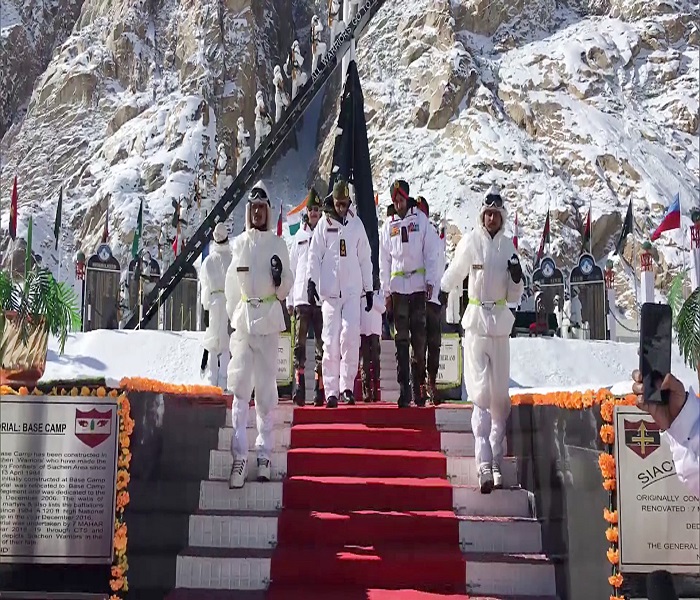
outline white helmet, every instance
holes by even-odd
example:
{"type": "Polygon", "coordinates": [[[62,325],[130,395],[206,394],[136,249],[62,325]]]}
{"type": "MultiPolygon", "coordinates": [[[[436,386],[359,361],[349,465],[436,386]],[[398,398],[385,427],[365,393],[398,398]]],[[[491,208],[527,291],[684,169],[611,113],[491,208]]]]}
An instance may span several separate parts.
{"type": "Polygon", "coordinates": [[[263,100],[263,92],[259,90],[256,94],[256,100],[259,101],[263,100]]]}
{"type": "Polygon", "coordinates": [[[292,45],[292,49],[295,50],[299,50],[299,44],[298,40],[294,40],[293,44],[292,45]]]}
{"type": "Polygon", "coordinates": [[[281,69],[280,65],[276,65],[274,68],[274,74],[276,75],[281,74],[281,69]]]}
{"type": "Polygon", "coordinates": [[[504,228],[507,217],[507,211],[505,207],[504,202],[499,189],[495,184],[492,184],[483,199],[480,209],[480,220],[483,224],[483,217],[486,210],[491,210],[495,209],[498,210],[502,218],[502,223],[501,228],[504,228]]]}
{"type": "Polygon", "coordinates": [[[313,15],[312,18],[312,23],[316,23],[320,20],[319,19],[317,15],[313,15]]]}
{"type": "Polygon", "coordinates": [[[243,116],[239,116],[238,120],[237,121],[238,127],[240,128],[244,127],[244,120],[243,116]]]}

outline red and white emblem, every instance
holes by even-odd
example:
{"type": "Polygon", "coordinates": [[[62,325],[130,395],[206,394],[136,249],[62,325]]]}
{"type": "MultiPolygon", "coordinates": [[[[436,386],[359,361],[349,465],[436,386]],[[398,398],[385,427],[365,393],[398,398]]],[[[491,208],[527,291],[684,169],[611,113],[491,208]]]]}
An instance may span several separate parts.
{"type": "Polygon", "coordinates": [[[76,408],[75,425],[75,434],[78,439],[91,448],[95,448],[108,439],[111,435],[112,413],[112,408],[102,413],[95,408],[88,411],[82,411],[76,408]]]}

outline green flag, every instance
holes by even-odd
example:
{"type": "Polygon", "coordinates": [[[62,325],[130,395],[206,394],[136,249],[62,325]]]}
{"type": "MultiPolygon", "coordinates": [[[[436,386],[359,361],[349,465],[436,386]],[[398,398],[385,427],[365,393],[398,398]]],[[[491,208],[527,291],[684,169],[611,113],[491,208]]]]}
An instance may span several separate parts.
{"type": "Polygon", "coordinates": [[[138,254],[140,245],[140,241],[142,233],[143,223],[143,199],[141,199],[139,211],[138,213],[136,231],[135,229],[132,245],[132,258],[136,258],[138,254]]]}
{"type": "Polygon", "coordinates": [[[28,227],[26,245],[25,272],[25,276],[29,273],[31,269],[32,259],[32,234],[33,226],[32,217],[30,216],[28,227]]]}
{"type": "Polygon", "coordinates": [[[59,192],[59,196],[57,208],[55,218],[54,228],[55,246],[56,251],[58,247],[61,225],[62,213],[62,186],[59,192]]]}

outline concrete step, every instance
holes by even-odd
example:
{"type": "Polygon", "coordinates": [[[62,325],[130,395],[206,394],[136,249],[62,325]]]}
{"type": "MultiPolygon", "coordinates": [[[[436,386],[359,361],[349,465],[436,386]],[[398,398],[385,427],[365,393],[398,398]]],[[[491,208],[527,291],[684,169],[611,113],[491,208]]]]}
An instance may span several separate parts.
{"type": "MultiPolygon", "coordinates": [[[[177,587],[202,589],[263,590],[269,586],[271,579],[271,564],[272,550],[230,549],[216,548],[189,548],[179,555],[177,561],[177,587]]],[[[540,554],[506,554],[470,553],[463,555],[465,566],[465,582],[468,593],[491,594],[516,594],[528,596],[556,595],[554,565],[540,554]]],[[[296,556],[308,554],[308,559],[300,561],[304,572],[297,571],[293,577],[303,581],[289,581],[284,583],[297,584],[308,579],[313,569],[318,574],[314,580],[315,585],[331,584],[323,578],[330,570],[323,568],[324,564],[333,565],[329,576],[335,585],[348,585],[357,584],[356,576],[357,568],[349,568],[354,561],[384,561],[403,564],[404,568],[395,570],[410,573],[414,561],[442,560],[442,552],[430,547],[397,549],[389,554],[376,556],[369,550],[348,548],[339,554],[334,547],[324,551],[317,547],[305,549],[299,548],[290,549],[296,556]]],[[[374,583],[366,580],[367,587],[371,587],[374,583]]],[[[377,573],[376,569],[371,568],[367,571],[377,573]]]]}
{"type": "MultiPolygon", "coordinates": [[[[448,456],[474,456],[475,439],[472,433],[444,432],[440,434],[441,448],[448,456]]],[[[291,447],[292,428],[287,425],[273,429],[273,447],[275,452],[287,450],[291,447]]],[[[230,451],[233,428],[220,428],[217,449],[230,451]]],[[[250,427],[247,431],[249,449],[254,450],[257,430],[250,427]]],[[[319,426],[296,426],[302,428],[314,428],[320,431],[330,429],[319,424],[319,426]]]]}
{"type": "MultiPolygon", "coordinates": [[[[444,530],[441,523],[452,520],[448,513],[416,513],[359,511],[350,513],[319,513],[311,511],[288,511],[299,513],[296,520],[288,512],[285,519],[287,539],[303,539],[304,544],[336,544],[367,545],[371,543],[372,523],[379,519],[390,519],[394,521],[395,539],[382,539],[383,543],[439,543],[444,530]],[[345,521],[348,525],[341,533],[343,539],[328,540],[328,531],[323,524],[339,520],[345,521]],[[412,536],[411,525],[418,520],[436,523],[430,528],[422,526],[420,540],[412,536]],[[296,530],[303,526],[303,531],[296,530]]],[[[189,546],[204,547],[269,549],[278,545],[279,514],[273,514],[228,511],[204,513],[192,515],[189,521],[189,546]]],[[[540,525],[535,519],[508,517],[476,517],[458,516],[460,548],[466,552],[503,553],[539,553],[543,550],[540,525]]]]}
{"type": "MultiPolygon", "coordinates": [[[[307,586],[275,586],[274,592],[262,591],[236,591],[235,600],[297,600],[301,598],[305,600],[375,600],[391,598],[391,600],[446,600],[447,596],[442,593],[434,593],[410,589],[394,590],[360,587],[330,587],[311,584],[307,586]]],[[[164,600],[231,600],[231,592],[227,590],[211,590],[184,588],[177,588],[169,593],[164,600]]],[[[560,600],[555,596],[495,595],[491,594],[487,597],[479,595],[449,594],[449,600],[560,600]]],[[[160,598],[143,598],[143,600],[160,600],[160,598]]],[[[142,600],[139,595],[136,600],[142,600]]],[[[132,596],[130,591],[130,600],[132,596]]]]}
{"type": "MultiPolygon", "coordinates": [[[[474,458],[466,456],[449,456],[446,462],[446,473],[447,479],[456,485],[477,486],[478,482],[477,470],[474,458]]],[[[232,456],[228,450],[211,450],[210,457],[208,479],[213,480],[228,480],[232,464],[232,456]]],[[[286,451],[274,452],[271,458],[271,476],[273,481],[282,481],[288,474],[288,452],[303,452],[303,449],[286,451]]],[[[514,487],[518,485],[517,470],[517,460],[513,457],[506,457],[502,465],[502,473],[505,487],[514,487]]],[[[255,451],[250,451],[249,456],[247,481],[252,481],[256,480],[257,457],[255,451]]],[[[348,472],[342,467],[334,471],[331,464],[323,475],[341,475],[348,472]]],[[[312,449],[317,452],[341,452],[345,454],[351,453],[353,449],[334,449],[312,449]]],[[[361,451],[356,453],[359,459],[373,460],[371,454],[361,451]]],[[[378,451],[373,454],[389,454],[393,451],[378,451]]],[[[406,477],[412,469],[408,463],[406,477]]],[[[388,478],[396,474],[386,474],[388,478]]],[[[408,456],[405,461],[411,461],[408,456]]]]}
{"type": "MultiPolygon", "coordinates": [[[[283,482],[275,481],[262,483],[254,481],[248,483],[241,489],[230,490],[226,481],[202,481],[200,485],[199,511],[277,511],[283,507],[283,482]]],[[[531,494],[525,490],[518,488],[495,490],[490,494],[481,494],[477,487],[456,485],[452,488],[453,509],[461,516],[531,517],[533,513],[531,506],[531,494]]],[[[358,511],[363,507],[357,507],[358,511]]]]}

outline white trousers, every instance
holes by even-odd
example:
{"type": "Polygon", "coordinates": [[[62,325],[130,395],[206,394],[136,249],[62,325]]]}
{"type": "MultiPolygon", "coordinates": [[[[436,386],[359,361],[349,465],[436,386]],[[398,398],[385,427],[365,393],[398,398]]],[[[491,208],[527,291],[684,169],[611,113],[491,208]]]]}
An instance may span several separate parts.
{"type": "Polygon", "coordinates": [[[303,72],[299,72],[296,78],[292,78],[292,101],[296,98],[299,89],[305,85],[307,81],[307,75],[303,72]]]}
{"type": "Polygon", "coordinates": [[[227,386],[227,378],[228,368],[230,361],[230,353],[229,348],[217,355],[210,352],[207,367],[207,380],[210,385],[220,387],[224,390],[227,386]]]}
{"type": "Polygon", "coordinates": [[[250,152],[244,152],[246,153],[241,153],[241,154],[237,159],[237,173],[240,173],[251,156],[250,152]]]}
{"type": "Polygon", "coordinates": [[[323,58],[326,52],[327,48],[326,43],[322,42],[316,42],[316,51],[313,55],[312,60],[312,73],[316,71],[318,65],[318,61],[323,58]]]}
{"type": "Polygon", "coordinates": [[[322,331],[323,351],[322,368],[323,380],[326,398],[332,396],[339,397],[340,392],[348,390],[353,391],[359,363],[360,335],[360,310],[361,304],[358,295],[346,298],[339,298],[324,300],[322,304],[323,327],[322,331]]]}
{"type": "Polygon", "coordinates": [[[270,133],[271,129],[269,125],[263,122],[256,119],[255,124],[256,137],[255,142],[255,150],[257,150],[261,144],[264,138],[270,133]]]}
{"type": "Polygon", "coordinates": [[[276,108],[275,121],[276,123],[280,121],[284,110],[286,109],[288,105],[285,101],[284,97],[278,92],[276,92],[275,99],[275,110],[276,108]]]}
{"type": "Polygon", "coordinates": [[[278,333],[263,335],[251,335],[234,331],[231,337],[231,360],[228,367],[228,389],[234,393],[232,410],[233,432],[231,451],[233,457],[245,458],[248,454],[247,428],[248,416],[251,394],[255,388],[255,403],[257,431],[258,433],[255,445],[258,457],[270,459],[273,448],[273,420],[274,410],[278,403],[278,398],[276,378],[277,374],[278,333]]]}
{"type": "Polygon", "coordinates": [[[511,409],[511,403],[509,393],[509,379],[510,353],[508,337],[491,337],[470,335],[467,331],[463,339],[464,375],[468,398],[473,403],[472,428],[475,438],[475,455],[477,465],[496,463],[500,464],[503,457],[506,425],[511,409]]]}

